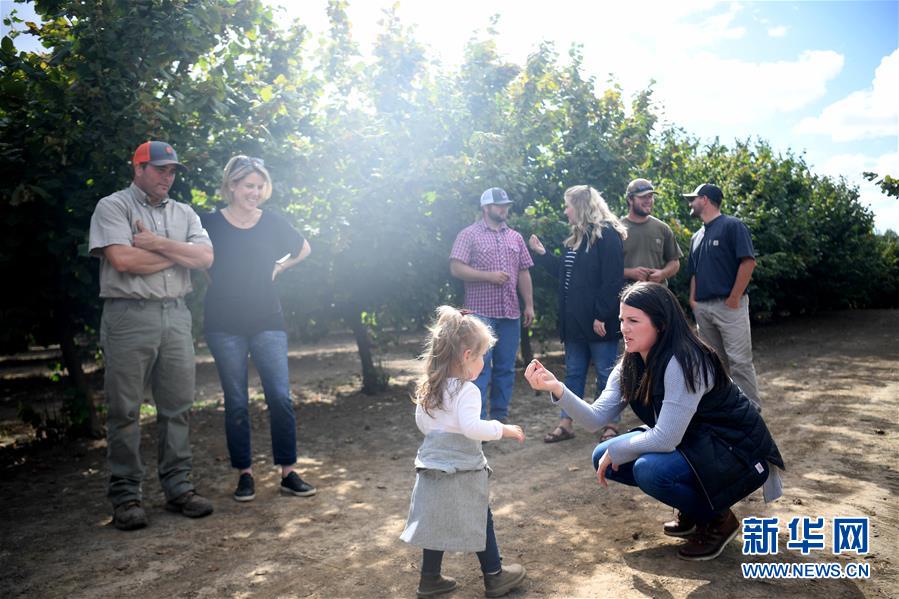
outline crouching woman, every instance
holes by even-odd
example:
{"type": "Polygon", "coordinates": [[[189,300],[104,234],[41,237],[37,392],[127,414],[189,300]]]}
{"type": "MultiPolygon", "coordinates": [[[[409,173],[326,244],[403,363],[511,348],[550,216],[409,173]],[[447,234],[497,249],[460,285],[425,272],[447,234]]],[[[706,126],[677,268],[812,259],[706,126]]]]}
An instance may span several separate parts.
{"type": "Polygon", "coordinates": [[[762,486],[766,502],[778,498],[782,490],[778,469],[784,469],[783,459],[762,417],[729,377],[720,359],[691,329],[675,296],[662,284],[642,282],[625,289],[621,296],[620,321],[626,350],[610,376],[607,386],[592,405],[573,394],[535,359],[526,369],[525,377],[534,389],[551,392],[552,400],[592,432],[611,422],[628,404],[645,426],[598,444],[592,455],[599,482],[606,487],[608,480],[639,487],[642,491],[677,510],[677,519],[664,525],[664,534],[687,539],[677,554],[686,560],[708,560],[716,558],[739,531],[740,525],[730,507],[762,486]]]}

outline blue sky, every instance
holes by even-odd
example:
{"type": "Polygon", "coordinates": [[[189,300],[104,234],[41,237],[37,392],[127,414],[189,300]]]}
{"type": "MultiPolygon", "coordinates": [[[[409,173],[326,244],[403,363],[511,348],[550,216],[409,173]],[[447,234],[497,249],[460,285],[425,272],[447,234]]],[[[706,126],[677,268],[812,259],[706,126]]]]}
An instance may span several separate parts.
{"type": "MultiPolygon", "coordinates": [[[[465,42],[478,30],[486,29],[492,15],[499,14],[498,45],[505,58],[521,65],[542,40],[554,41],[562,56],[572,43],[582,44],[586,69],[604,83],[610,72],[628,93],[644,88],[653,80],[663,120],[704,138],[718,137],[727,144],[735,138],[762,137],[779,149],[803,153],[815,172],[845,178],[860,187],[863,202],[873,208],[877,230],[899,230],[899,201],[885,196],[860,176],[864,169],[899,176],[899,1],[803,2],[716,2],[709,0],[598,2],[561,0],[533,5],[515,0],[457,0],[448,3],[429,0],[400,0],[398,12],[403,23],[414,26],[417,39],[430,48],[431,56],[450,66],[460,63],[465,42]]],[[[349,12],[355,38],[367,52],[378,32],[383,9],[392,5],[394,0],[350,0],[349,12]]],[[[316,34],[327,30],[326,0],[271,0],[272,4],[283,5],[287,17],[298,18],[316,34]]],[[[7,13],[12,3],[2,0],[2,11],[7,13]]]]}

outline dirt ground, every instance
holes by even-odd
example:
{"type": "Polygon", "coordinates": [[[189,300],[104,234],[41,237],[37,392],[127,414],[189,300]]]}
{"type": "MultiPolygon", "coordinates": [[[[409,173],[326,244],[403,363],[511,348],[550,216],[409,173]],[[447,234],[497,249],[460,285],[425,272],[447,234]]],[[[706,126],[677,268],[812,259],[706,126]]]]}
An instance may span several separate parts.
{"type": "MultiPolygon", "coordinates": [[[[353,345],[339,340],[313,347],[297,346],[291,353],[291,378],[299,415],[300,469],[320,492],[313,498],[280,497],[277,472],[270,464],[268,421],[263,401],[252,402],[257,500],[241,505],[230,498],[237,478],[229,466],[224,438],[221,393],[210,357],[201,355],[198,361],[198,405],[192,420],[195,484],[216,504],[213,516],[195,521],[167,512],[155,472],[156,428],[152,414],[145,417],[143,454],[149,470],[143,489],[151,526],[129,533],[113,529],[106,495],[105,441],[85,441],[27,452],[3,464],[0,486],[0,597],[415,597],[420,552],[399,541],[414,477],[412,461],[421,436],[414,425],[408,385],[415,378],[418,342],[412,338],[392,349],[384,361],[396,385],[374,398],[358,394],[358,364],[353,345]]],[[[672,511],[631,488],[613,484],[607,491],[596,484],[589,459],[597,437],[579,428],[575,440],[548,446],[541,439],[556,417],[546,398],[531,392],[518,371],[511,419],[526,428],[527,442],[504,441],[486,444],[485,451],[495,471],[490,484],[497,534],[505,561],[525,564],[529,579],[511,597],[897,597],[899,540],[899,311],[862,311],[820,315],[754,329],[756,360],[766,419],[786,459],[785,497],[767,506],[758,492],[734,507],[739,516],[780,516],[780,551],[776,557],[744,557],[736,541],[714,562],[691,563],[676,559],[677,540],[662,535],[661,525],[672,511]],[[872,552],[866,556],[833,556],[830,544],[808,556],[786,549],[786,522],[793,516],[827,516],[844,516],[870,516],[872,552]],[[868,580],[743,580],[740,562],[869,562],[872,574],[868,580]]],[[[444,561],[444,572],[460,580],[456,598],[483,597],[483,586],[474,555],[449,554],[444,561]]],[[[561,375],[559,346],[552,346],[543,361],[561,375]]],[[[252,394],[261,400],[261,389],[255,379],[252,394]]],[[[623,424],[636,423],[629,411],[623,424]]]]}

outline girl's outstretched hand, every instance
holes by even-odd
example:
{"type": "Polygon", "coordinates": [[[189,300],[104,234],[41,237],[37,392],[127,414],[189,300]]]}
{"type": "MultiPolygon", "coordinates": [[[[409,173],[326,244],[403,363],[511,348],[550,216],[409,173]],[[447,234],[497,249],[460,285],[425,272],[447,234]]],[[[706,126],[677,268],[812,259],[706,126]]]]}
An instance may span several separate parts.
{"type": "Polygon", "coordinates": [[[520,443],[524,441],[525,436],[522,428],[517,425],[503,424],[502,438],[512,438],[518,440],[520,443]]]}
{"type": "Polygon", "coordinates": [[[537,360],[533,359],[527,367],[525,371],[525,378],[533,389],[540,391],[546,391],[552,393],[557,399],[561,397],[563,389],[562,385],[553,374],[549,371],[537,360]]]}

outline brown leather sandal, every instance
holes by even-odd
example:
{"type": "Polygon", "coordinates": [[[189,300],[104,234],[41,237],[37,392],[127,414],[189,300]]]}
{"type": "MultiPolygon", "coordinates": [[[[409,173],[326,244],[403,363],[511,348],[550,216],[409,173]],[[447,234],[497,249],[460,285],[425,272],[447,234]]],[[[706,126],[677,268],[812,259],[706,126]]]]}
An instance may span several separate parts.
{"type": "Polygon", "coordinates": [[[543,440],[546,443],[555,443],[575,438],[575,433],[571,430],[566,429],[559,425],[554,431],[546,434],[543,440]],[[560,431],[557,434],[556,430],[560,431]]]}
{"type": "Polygon", "coordinates": [[[600,432],[600,443],[611,439],[619,435],[618,428],[610,424],[603,427],[600,432]]]}

